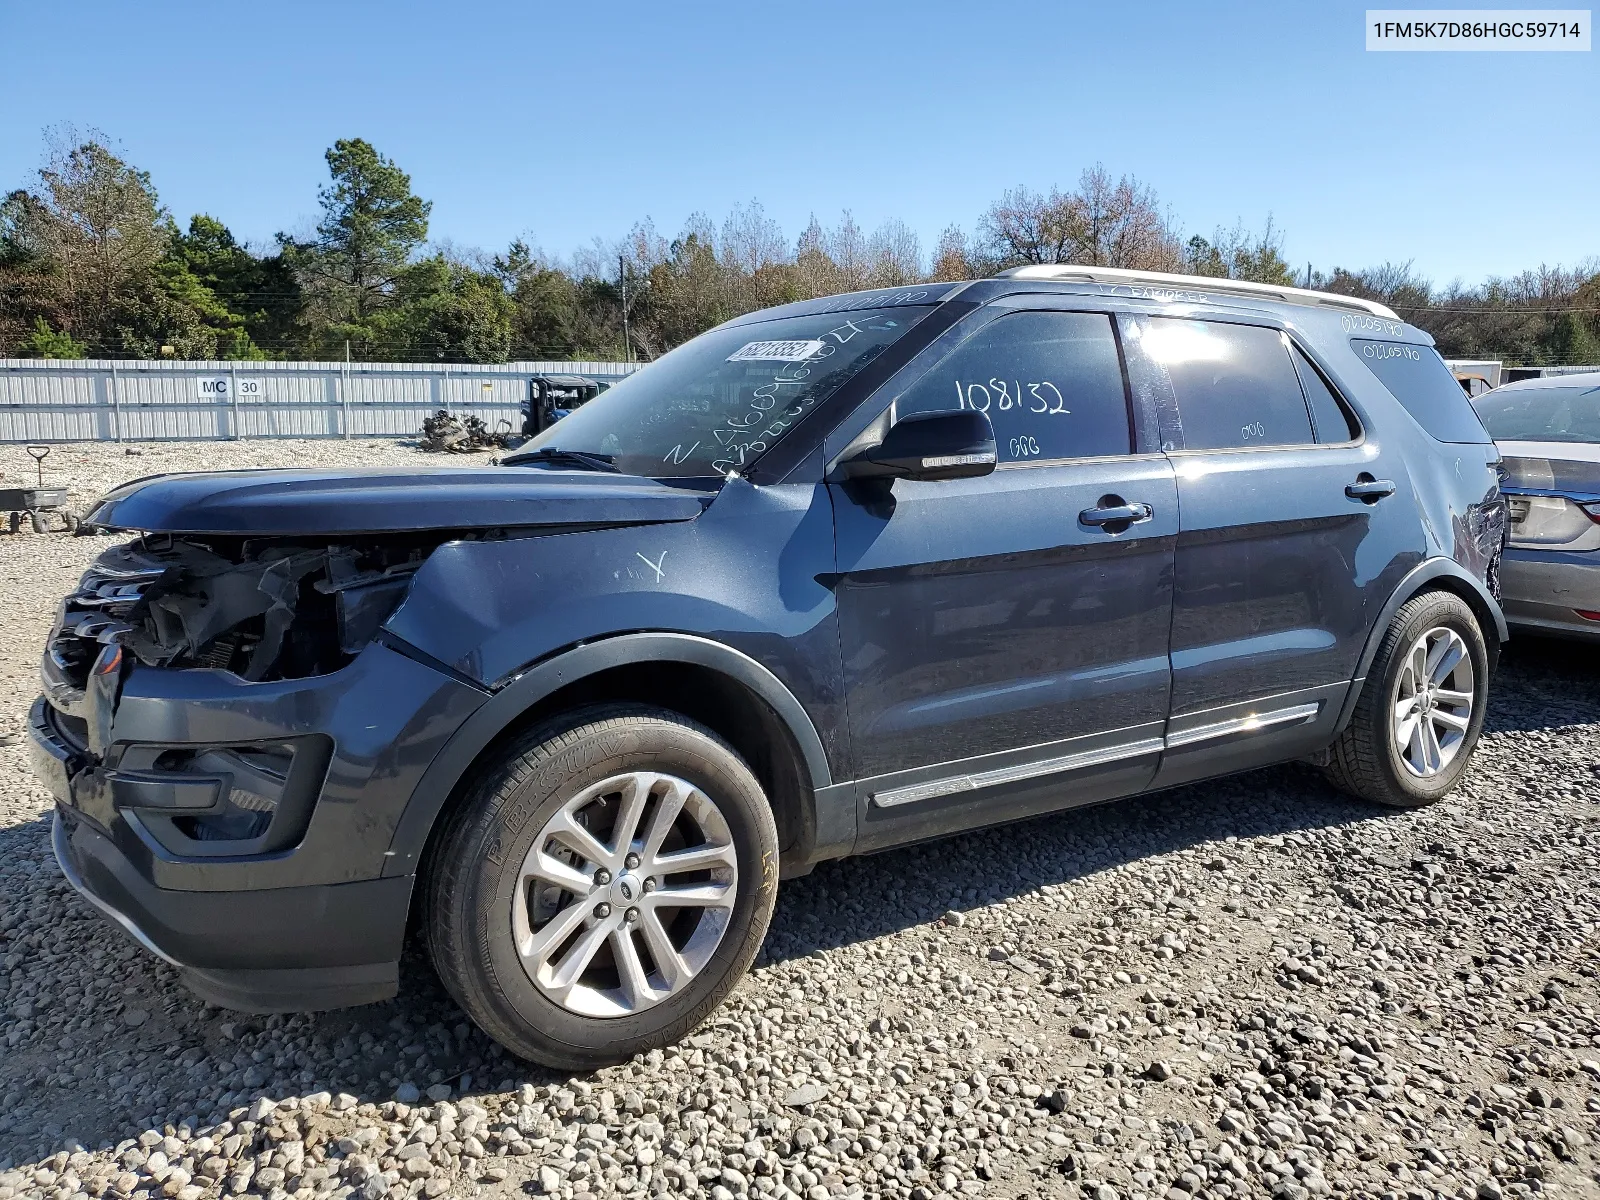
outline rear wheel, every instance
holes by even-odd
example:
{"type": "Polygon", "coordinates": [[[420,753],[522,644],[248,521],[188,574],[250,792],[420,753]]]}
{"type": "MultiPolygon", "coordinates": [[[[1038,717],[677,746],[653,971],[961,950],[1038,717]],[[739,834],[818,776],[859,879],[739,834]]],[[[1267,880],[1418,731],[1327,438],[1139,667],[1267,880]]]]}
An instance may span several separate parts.
{"type": "Polygon", "coordinates": [[[705,728],[668,711],[633,707],[591,710],[529,732],[483,775],[447,824],[432,854],[424,893],[426,935],[431,956],[446,988],[488,1034],[524,1058],[562,1069],[592,1069],[677,1040],[702,1021],[744,974],[765,935],[775,896],[778,838],[768,801],[750,770],[731,748],[705,728]]]}
{"type": "Polygon", "coordinates": [[[1388,806],[1410,808],[1432,804],[1453,789],[1465,770],[1482,728],[1488,683],[1488,658],[1482,633],[1472,609],[1454,593],[1435,591],[1413,598],[1395,615],[1374,660],[1349,725],[1332,748],[1326,774],[1335,785],[1356,796],[1388,806]]]}

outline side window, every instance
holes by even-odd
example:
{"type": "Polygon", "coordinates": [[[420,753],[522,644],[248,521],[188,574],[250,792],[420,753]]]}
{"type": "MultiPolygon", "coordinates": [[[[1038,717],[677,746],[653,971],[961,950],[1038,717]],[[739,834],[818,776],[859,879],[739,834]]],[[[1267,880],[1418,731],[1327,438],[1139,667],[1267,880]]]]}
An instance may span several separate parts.
{"type": "Polygon", "coordinates": [[[1109,317],[1098,313],[1024,312],[997,318],[962,343],[896,400],[896,415],[961,408],[985,411],[993,424],[1001,462],[1124,455],[1131,453],[1130,422],[1120,361],[1109,317]]]}
{"type": "Polygon", "coordinates": [[[1291,353],[1312,413],[1318,443],[1333,444],[1351,441],[1360,436],[1360,432],[1319,371],[1299,349],[1291,343],[1291,353]]]}
{"type": "Polygon", "coordinates": [[[1363,363],[1434,440],[1453,443],[1484,443],[1490,441],[1471,404],[1436,351],[1426,346],[1352,338],[1350,345],[1363,363]]]}
{"type": "Polygon", "coordinates": [[[1277,331],[1263,327],[1184,319],[1152,318],[1146,325],[1142,340],[1145,351],[1168,371],[1181,417],[1185,449],[1214,449],[1311,444],[1315,441],[1306,402],[1283,339],[1277,331]]]}

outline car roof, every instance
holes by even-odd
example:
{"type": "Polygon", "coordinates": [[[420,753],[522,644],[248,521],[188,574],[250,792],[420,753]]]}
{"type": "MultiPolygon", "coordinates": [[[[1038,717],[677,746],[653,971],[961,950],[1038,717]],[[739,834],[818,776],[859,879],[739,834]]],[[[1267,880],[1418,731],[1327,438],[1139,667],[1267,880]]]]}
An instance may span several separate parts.
{"type": "Polygon", "coordinates": [[[1493,390],[1497,395],[1512,391],[1548,390],[1566,388],[1584,390],[1600,387],[1600,371],[1536,377],[1505,384],[1493,390]]]}

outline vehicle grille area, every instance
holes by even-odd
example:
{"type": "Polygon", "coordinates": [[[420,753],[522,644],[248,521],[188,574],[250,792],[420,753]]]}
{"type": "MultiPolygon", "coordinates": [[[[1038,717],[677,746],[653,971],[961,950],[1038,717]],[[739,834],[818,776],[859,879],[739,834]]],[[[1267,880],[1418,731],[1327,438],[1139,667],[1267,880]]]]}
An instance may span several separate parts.
{"type": "Polygon", "coordinates": [[[147,590],[167,573],[172,564],[133,545],[121,545],[102,554],[80,580],[76,589],[63,600],[60,613],[48,639],[44,668],[46,688],[58,708],[70,713],[82,699],[92,665],[107,644],[124,644],[138,631],[147,590]]]}
{"type": "Polygon", "coordinates": [[[355,543],[309,545],[272,539],[146,537],[107,549],[63,602],[48,643],[43,668],[45,691],[61,711],[76,712],[96,662],[107,646],[119,646],[145,666],[227,670],[250,682],[314,676],[338,670],[367,643],[408,591],[412,576],[441,536],[426,539],[376,538],[355,543]]]}

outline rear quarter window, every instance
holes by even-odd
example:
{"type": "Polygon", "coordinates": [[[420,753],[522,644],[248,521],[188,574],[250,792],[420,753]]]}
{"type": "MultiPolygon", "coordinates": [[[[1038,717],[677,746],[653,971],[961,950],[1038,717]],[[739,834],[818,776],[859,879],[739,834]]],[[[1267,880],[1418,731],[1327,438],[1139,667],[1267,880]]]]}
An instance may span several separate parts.
{"type": "Polygon", "coordinates": [[[1412,344],[1351,338],[1351,347],[1357,356],[1428,434],[1438,441],[1452,443],[1486,443],[1492,441],[1461,387],[1434,348],[1412,344]]]}

